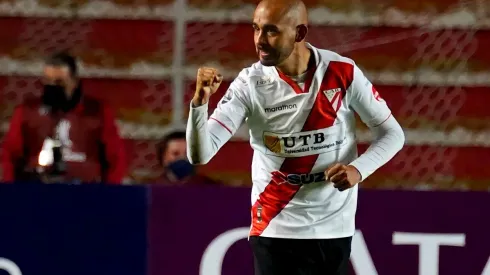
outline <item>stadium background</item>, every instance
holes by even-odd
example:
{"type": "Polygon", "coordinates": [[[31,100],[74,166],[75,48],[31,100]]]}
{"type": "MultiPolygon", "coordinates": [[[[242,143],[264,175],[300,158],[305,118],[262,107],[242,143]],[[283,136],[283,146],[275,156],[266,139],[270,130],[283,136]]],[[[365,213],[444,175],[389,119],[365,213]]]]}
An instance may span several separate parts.
{"type": "MultiPolygon", "coordinates": [[[[490,2],[486,0],[305,0],[310,9],[311,28],[308,40],[318,47],[331,49],[354,59],[370,78],[387,101],[406,132],[406,146],[395,158],[363,184],[357,223],[361,231],[356,236],[353,265],[357,275],[437,275],[437,267],[442,275],[490,275],[489,202],[490,111],[489,103],[490,63],[490,2]],[[441,248],[440,260],[423,261],[415,245],[405,247],[402,240],[395,238],[397,232],[408,232],[411,236],[448,238],[454,247],[441,248]],[[378,189],[401,189],[434,190],[429,192],[383,191],[378,189]],[[435,189],[460,191],[471,190],[484,192],[440,192],[435,189]]],[[[256,0],[0,0],[0,94],[1,134],[5,131],[14,106],[27,94],[40,94],[41,85],[37,77],[41,71],[43,57],[57,50],[69,49],[81,59],[83,81],[87,92],[110,102],[116,110],[119,124],[131,162],[128,182],[150,182],[159,174],[154,145],[169,129],[184,128],[197,67],[203,65],[215,66],[225,74],[226,80],[220,89],[221,94],[240,69],[256,60],[249,22],[256,0]]],[[[246,240],[240,240],[229,249],[222,266],[210,265],[201,273],[206,252],[216,238],[228,232],[245,239],[249,221],[249,170],[252,153],[247,140],[247,129],[243,128],[201,172],[221,180],[228,185],[246,187],[201,189],[197,187],[126,186],[122,187],[88,186],[0,186],[0,275],[5,268],[7,258],[19,265],[24,275],[109,274],[132,275],[246,275],[251,274],[251,256],[246,240]]],[[[367,129],[359,123],[358,134],[361,150],[365,149],[371,138],[367,129]]],[[[216,95],[210,105],[215,106],[220,96],[216,95]]]]}
{"type": "MultiPolygon", "coordinates": [[[[115,107],[131,161],[130,178],[133,182],[151,181],[158,173],[154,144],[171,127],[184,127],[197,66],[208,65],[220,68],[228,81],[234,78],[240,69],[256,61],[250,19],[256,0],[146,0],[0,0],[0,103],[2,115],[2,130],[6,129],[13,108],[27,93],[39,93],[40,84],[35,76],[40,72],[42,57],[56,50],[69,49],[81,58],[83,68],[82,73],[87,92],[105,99],[115,107]]],[[[318,47],[331,49],[354,59],[374,83],[406,130],[407,146],[393,161],[374,175],[363,187],[368,188],[471,189],[488,190],[490,173],[484,160],[489,157],[490,95],[488,91],[490,54],[489,18],[490,2],[483,0],[309,0],[311,28],[308,40],[318,47]]],[[[202,172],[223,180],[230,185],[248,185],[251,150],[248,145],[246,129],[242,129],[235,137],[202,172]]],[[[368,131],[359,124],[359,140],[365,145],[370,139],[368,131]]],[[[221,96],[213,97],[213,107],[221,96]]],[[[219,91],[224,92],[229,81],[219,91]]]]}

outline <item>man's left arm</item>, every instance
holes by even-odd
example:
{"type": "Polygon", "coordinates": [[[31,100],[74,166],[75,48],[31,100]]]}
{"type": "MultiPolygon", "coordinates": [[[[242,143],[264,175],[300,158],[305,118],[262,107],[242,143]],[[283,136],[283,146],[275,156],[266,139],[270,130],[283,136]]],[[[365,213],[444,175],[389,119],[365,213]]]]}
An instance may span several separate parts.
{"type": "Polygon", "coordinates": [[[365,152],[348,165],[337,164],[326,171],[326,175],[340,191],[347,189],[364,180],[382,166],[394,157],[403,147],[405,140],[405,136],[403,130],[397,121],[393,116],[390,109],[369,80],[364,75],[358,67],[354,64],[354,75],[352,84],[348,91],[347,102],[352,109],[359,115],[361,119],[370,129],[374,136],[374,140],[365,152]]]}
{"type": "Polygon", "coordinates": [[[105,156],[108,166],[103,179],[107,183],[114,184],[118,184],[122,183],[123,179],[126,174],[127,162],[124,143],[120,137],[114,114],[111,108],[104,106],[103,109],[103,127],[102,140],[105,150],[105,156]]]}
{"type": "Polygon", "coordinates": [[[350,164],[358,169],[361,175],[361,180],[365,179],[375,171],[394,157],[403,147],[405,140],[405,136],[403,130],[392,114],[386,102],[380,95],[371,82],[367,79],[359,68],[354,65],[354,76],[351,91],[351,96],[349,99],[349,105],[357,112],[361,119],[370,129],[374,135],[374,140],[365,152],[350,164]]]}

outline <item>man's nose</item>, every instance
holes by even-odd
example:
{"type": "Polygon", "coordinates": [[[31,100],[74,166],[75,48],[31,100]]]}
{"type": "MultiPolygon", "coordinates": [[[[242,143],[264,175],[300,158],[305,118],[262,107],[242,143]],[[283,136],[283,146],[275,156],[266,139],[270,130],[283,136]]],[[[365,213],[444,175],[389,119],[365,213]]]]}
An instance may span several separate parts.
{"type": "Polygon", "coordinates": [[[257,46],[267,46],[268,44],[267,38],[265,34],[266,33],[262,31],[258,34],[257,41],[257,46]]]}

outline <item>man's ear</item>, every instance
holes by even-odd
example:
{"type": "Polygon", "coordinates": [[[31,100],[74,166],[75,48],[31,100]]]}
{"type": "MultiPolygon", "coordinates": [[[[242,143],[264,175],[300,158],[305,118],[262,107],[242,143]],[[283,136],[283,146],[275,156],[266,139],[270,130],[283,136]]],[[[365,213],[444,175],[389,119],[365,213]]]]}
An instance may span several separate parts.
{"type": "Polygon", "coordinates": [[[301,24],[296,27],[296,35],[295,42],[300,42],[304,40],[305,39],[308,32],[308,28],[305,24],[301,24]]]}

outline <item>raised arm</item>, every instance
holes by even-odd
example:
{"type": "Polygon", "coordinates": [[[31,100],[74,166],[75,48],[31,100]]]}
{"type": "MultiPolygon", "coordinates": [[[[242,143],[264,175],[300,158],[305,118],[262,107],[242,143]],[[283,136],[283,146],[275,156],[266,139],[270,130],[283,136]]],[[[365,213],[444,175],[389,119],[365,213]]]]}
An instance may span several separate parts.
{"type": "Polygon", "coordinates": [[[207,164],[218,151],[235,133],[243,123],[249,112],[248,103],[248,87],[243,72],[233,81],[212,115],[208,118],[208,107],[209,97],[215,93],[221,83],[222,79],[217,70],[210,68],[200,68],[198,74],[196,88],[196,92],[191,103],[189,118],[187,124],[186,138],[187,140],[187,154],[189,159],[192,164],[207,164]]]}
{"type": "Polygon", "coordinates": [[[349,103],[352,109],[358,113],[361,119],[370,129],[374,135],[374,140],[366,152],[353,161],[351,165],[357,168],[361,176],[361,180],[365,179],[395,156],[397,152],[401,150],[404,144],[405,138],[403,130],[391,113],[390,109],[369,80],[364,75],[358,67],[354,65],[354,79],[350,91],[349,103]]]}

